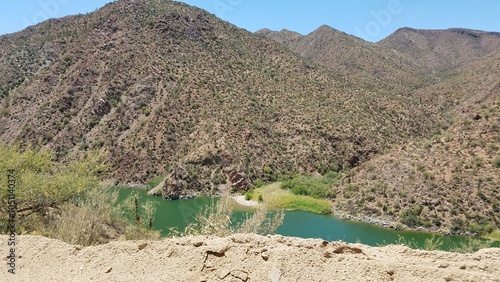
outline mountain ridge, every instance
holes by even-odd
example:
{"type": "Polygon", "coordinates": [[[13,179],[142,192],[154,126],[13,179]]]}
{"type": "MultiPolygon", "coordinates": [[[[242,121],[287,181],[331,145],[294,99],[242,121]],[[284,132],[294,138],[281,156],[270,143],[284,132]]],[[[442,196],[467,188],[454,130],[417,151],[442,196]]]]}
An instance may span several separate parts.
{"type": "Polygon", "coordinates": [[[29,29],[28,36],[12,45],[10,38],[23,37],[24,33],[1,37],[2,47],[7,53],[2,64],[6,75],[1,85],[14,85],[2,102],[4,110],[0,125],[4,142],[22,141],[25,145],[41,145],[54,149],[61,160],[75,152],[96,149],[104,150],[119,183],[144,182],[159,175],[170,175],[168,194],[184,193],[187,187],[206,191],[223,184],[245,183],[244,187],[257,178],[275,179],[277,175],[298,172],[325,172],[354,166],[398,139],[403,140],[410,136],[419,136],[435,123],[427,117],[425,108],[413,107],[413,102],[347,84],[343,79],[318,66],[305,62],[281,45],[223,22],[203,10],[172,2],[140,1],[119,1],[108,5],[94,13],[46,22],[29,29]],[[23,80],[8,80],[20,74],[16,62],[30,69],[23,80]],[[391,132],[397,127],[401,130],[389,139],[378,132],[386,125],[391,132]],[[349,115],[358,117],[354,125],[342,109],[348,109],[349,115]],[[23,45],[26,51],[18,52],[17,45],[23,45]],[[387,104],[400,112],[389,112],[387,104]],[[235,175],[246,176],[241,183],[235,175]]]}
{"type": "MultiPolygon", "coordinates": [[[[163,195],[172,198],[199,193],[206,194],[251,189],[253,181],[271,182],[301,174],[317,175],[340,170],[345,177],[341,184],[332,188],[340,195],[332,201],[339,210],[402,219],[410,206],[425,202],[384,202],[384,196],[375,193],[378,188],[372,174],[384,177],[391,171],[396,179],[410,176],[387,162],[406,162],[409,157],[420,159],[427,169],[413,174],[430,176],[438,164],[446,162],[445,145],[452,152],[491,152],[486,156],[467,155],[472,163],[478,156],[482,159],[484,171],[479,174],[487,190],[495,191],[497,167],[493,164],[499,147],[494,130],[497,120],[496,95],[500,61],[498,34],[458,29],[437,32],[402,29],[378,43],[370,43],[324,25],[307,36],[285,30],[278,32],[262,30],[254,34],[223,21],[203,10],[179,3],[148,0],[122,0],[109,4],[93,13],[50,20],[16,33],[0,37],[0,95],[1,99],[0,138],[5,143],[54,149],[58,160],[63,161],[88,150],[101,150],[111,168],[107,178],[118,184],[142,183],[159,176],[164,177],[163,195]],[[486,141],[472,148],[462,139],[439,145],[439,154],[429,158],[425,153],[433,136],[455,135],[454,126],[486,141]],[[414,155],[402,151],[404,146],[415,149],[414,155]],[[477,128],[466,128],[465,123],[478,123],[477,128]],[[398,211],[389,216],[388,212],[400,204],[398,211]]],[[[485,213],[470,222],[483,227],[489,224],[499,228],[498,210],[485,208],[485,213]]],[[[422,196],[435,188],[429,178],[425,181],[407,182],[405,189],[418,188],[422,196]]],[[[459,217],[445,210],[439,225],[431,222],[431,228],[451,227],[453,219],[459,217]]],[[[457,200],[468,196],[465,180],[457,200]]],[[[399,183],[387,178],[387,186],[396,191],[399,183]]],[[[442,197],[442,206],[452,205],[450,197],[442,197]]],[[[425,211],[426,218],[418,223],[428,224],[431,215],[425,211]]],[[[478,181],[470,170],[462,174],[478,181]]],[[[471,215],[472,205],[463,211],[471,215]]],[[[483,202],[482,195],[473,196],[483,202]]]]}

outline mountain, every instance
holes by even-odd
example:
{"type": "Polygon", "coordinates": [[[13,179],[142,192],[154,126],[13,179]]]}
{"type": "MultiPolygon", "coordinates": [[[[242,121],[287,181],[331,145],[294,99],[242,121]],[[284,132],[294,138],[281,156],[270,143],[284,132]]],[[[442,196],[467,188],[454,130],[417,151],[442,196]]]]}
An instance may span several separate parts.
{"type": "Polygon", "coordinates": [[[456,29],[441,31],[401,29],[379,43],[370,43],[325,26],[307,35],[286,31],[261,30],[255,34],[236,27],[200,9],[172,1],[142,0],[120,0],[109,4],[93,13],[50,20],[16,33],[0,36],[0,138],[4,143],[49,148],[55,151],[57,159],[64,162],[81,152],[101,150],[109,166],[108,178],[118,184],[143,183],[160,176],[166,178],[161,189],[167,197],[232,190],[248,190],[254,180],[275,181],[296,174],[323,174],[332,170],[343,172],[344,178],[336,188],[335,209],[352,214],[395,220],[414,227],[452,228],[456,231],[480,232],[500,227],[498,204],[499,123],[498,110],[500,63],[499,38],[497,33],[456,29]]]}
{"type": "Polygon", "coordinates": [[[107,5],[94,13],[51,20],[17,33],[0,37],[2,110],[0,124],[1,140],[7,143],[20,142],[25,145],[45,146],[54,150],[61,161],[77,153],[95,148],[105,152],[112,178],[118,183],[145,182],[154,177],[167,176],[165,192],[172,197],[191,192],[233,188],[248,189],[249,183],[255,179],[274,180],[279,176],[297,173],[318,173],[355,167],[377,153],[410,138],[428,135],[443,121],[438,117],[431,117],[424,106],[415,106],[415,100],[390,93],[373,92],[362,85],[356,85],[320,66],[305,61],[280,44],[231,25],[200,9],[171,1],[137,0],[121,0],[107,5]]]}
{"type": "Polygon", "coordinates": [[[285,30],[278,32],[260,30],[255,33],[277,41],[305,59],[325,67],[334,73],[340,75],[350,83],[364,86],[379,92],[394,92],[400,95],[407,95],[414,89],[426,84],[431,76],[426,73],[426,69],[420,66],[413,60],[404,56],[393,49],[384,47],[361,39],[334,29],[328,26],[324,25],[309,34],[304,36],[285,30]]]}
{"type": "Polygon", "coordinates": [[[337,195],[336,204],[340,210],[349,210],[354,214],[375,215],[381,218],[400,221],[412,227],[423,226],[433,229],[451,229],[452,233],[485,234],[500,226],[500,83],[498,79],[500,72],[500,51],[456,70],[460,74],[449,79],[418,91],[429,96],[442,95],[441,99],[451,101],[450,106],[455,104],[452,125],[439,134],[425,139],[414,140],[396,147],[385,154],[376,157],[358,167],[351,181],[340,186],[337,195]]]}
{"type": "Polygon", "coordinates": [[[408,57],[412,58],[420,64],[421,66],[433,71],[446,71],[465,63],[480,59],[484,56],[499,51],[500,47],[500,32],[489,32],[457,28],[445,30],[420,30],[408,28],[401,28],[388,37],[379,42],[378,45],[390,48],[398,51],[408,57]]]}
{"type": "Polygon", "coordinates": [[[265,28],[255,32],[255,34],[263,36],[271,39],[287,46],[288,47],[298,40],[302,39],[304,36],[299,33],[292,31],[291,31],[284,29],[278,32],[274,31],[265,28]]]}
{"type": "Polygon", "coordinates": [[[498,78],[500,74],[500,33],[462,29],[436,30],[421,30],[402,28],[387,38],[375,44],[370,43],[325,26],[305,36],[298,36],[288,31],[275,32],[262,30],[257,33],[282,44],[298,55],[319,64],[359,85],[372,86],[378,91],[403,93],[428,109],[430,116],[446,118],[447,122],[426,138],[409,140],[362,164],[348,174],[336,190],[335,209],[349,214],[400,222],[413,228],[423,226],[432,230],[450,230],[454,233],[484,234],[500,226],[499,170],[500,166],[500,137],[497,132],[500,127],[500,84],[498,78]],[[385,70],[380,81],[373,74],[374,69],[385,70]],[[359,69],[345,68],[349,63],[358,65],[359,69]],[[399,61],[404,67],[394,71],[399,61]],[[395,87],[400,83],[404,88],[395,87]]]}

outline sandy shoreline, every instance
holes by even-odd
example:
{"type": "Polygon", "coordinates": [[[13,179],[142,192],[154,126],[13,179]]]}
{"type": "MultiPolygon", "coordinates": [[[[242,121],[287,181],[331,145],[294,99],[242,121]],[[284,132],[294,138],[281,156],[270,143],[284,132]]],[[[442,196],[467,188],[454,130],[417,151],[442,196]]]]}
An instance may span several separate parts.
{"type": "Polygon", "coordinates": [[[245,196],[234,196],[233,199],[240,205],[248,207],[254,207],[259,205],[259,203],[251,200],[245,200],[245,196]]]}

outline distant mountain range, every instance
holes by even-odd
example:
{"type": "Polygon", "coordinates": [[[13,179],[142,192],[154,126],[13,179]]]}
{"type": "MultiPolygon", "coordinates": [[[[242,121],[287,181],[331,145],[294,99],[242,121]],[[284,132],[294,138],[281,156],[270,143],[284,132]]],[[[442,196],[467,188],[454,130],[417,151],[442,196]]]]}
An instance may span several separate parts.
{"type": "Polygon", "coordinates": [[[500,33],[456,29],[431,31],[403,28],[378,43],[370,43],[324,25],[306,36],[289,31],[260,30],[254,34],[234,26],[200,9],[172,1],[120,0],[109,4],[93,13],[50,20],[16,33],[0,36],[0,93],[1,97],[0,136],[3,142],[48,147],[55,151],[59,160],[63,161],[78,152],[96,149],[104,151],[110,167],[108,178],[120,183],[144,183],[157,176],[165,176],[164,193],[170,197],[217,190],[249,189],[255,180],[273,181],[291,174],[323,174],[331,170],[347,171],[350,180],[338,185],[334,208],[345,212],[402,221],[410,225],[443,228],[458,227],[459,219],[465,222],[458,230],[473,230],[489,225],[499,229],[500,177],[499,146],[500,33]],[[414,209],[416,222],[405,221],[414,209]]]}

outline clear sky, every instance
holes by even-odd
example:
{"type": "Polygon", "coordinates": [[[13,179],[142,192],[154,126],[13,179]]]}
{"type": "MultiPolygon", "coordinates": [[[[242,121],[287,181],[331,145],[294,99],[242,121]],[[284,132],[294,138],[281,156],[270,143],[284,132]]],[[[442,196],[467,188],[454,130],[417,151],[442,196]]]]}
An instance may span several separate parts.
{"type": "MultiPolygon", "coordinates": [[[[408,27],[424,29],[443,29],[458,27],[500,32],[500,0],[309,0],[191,0],[181,0],[187,4],[200,7],[237,26],[253,32],[262,28],[268,28],[274,30],[286,29],[296,31],[303,34],[307,34],[324,24],[345,32],[373,42],[383,39],[400,27],[408,27]]],[[[67,15],[91,12],[111,1],[107,0],[0,0],[0,34],[4,34],[18,31],[32,24],[54,17],[62,17],[67,15]]]]}

